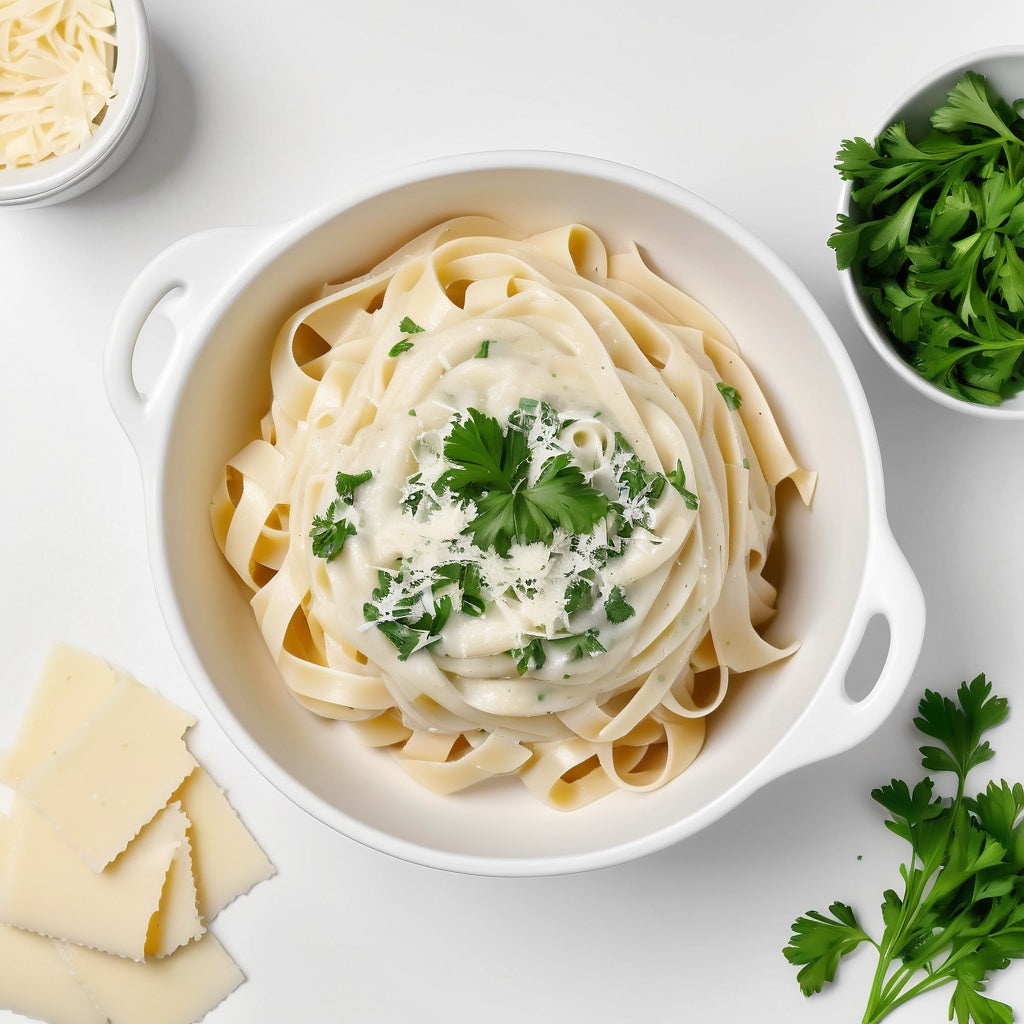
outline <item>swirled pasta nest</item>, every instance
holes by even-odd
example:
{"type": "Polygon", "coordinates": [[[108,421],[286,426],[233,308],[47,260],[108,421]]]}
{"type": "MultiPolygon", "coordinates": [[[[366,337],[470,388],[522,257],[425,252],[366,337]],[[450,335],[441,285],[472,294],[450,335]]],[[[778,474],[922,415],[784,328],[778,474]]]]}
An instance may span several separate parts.
{"type": "Polygon", "coordinates": [[[496,776],[515,775],[539,798],[558,808],[576,808],[616,789],[653,790],[681,774],[702,748],[707,717],[723,702],[731,673],[751,671],[791,654],[797,643],[777,647],[762,637],[777,597],[764,573],[776,521],[776,487],[787,477],[809,503],[815,478],[795,462],[757,382],[725,327],[703,306],[649,270],[636,248],[611,255],[595,232],[576,223],[527,238],[490,219],[463,216],[430,229],[358,280],[330,284],[282,327],[272,358],[273,401],[257,437],[230,461],[211,509],[215,533],[229,563],[252,591],[252,608],[282,677],[300,704],[325,717],[346,720],[371,745],[392,748],[411,775],[436,792],[451,793],[496,776]]]}

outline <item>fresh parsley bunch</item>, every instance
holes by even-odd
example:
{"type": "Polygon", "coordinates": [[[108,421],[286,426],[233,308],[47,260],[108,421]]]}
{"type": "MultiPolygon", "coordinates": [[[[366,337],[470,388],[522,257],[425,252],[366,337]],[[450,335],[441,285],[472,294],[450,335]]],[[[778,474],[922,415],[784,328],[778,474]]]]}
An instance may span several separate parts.
{"type": "Polygon", "coordinates": [[[930,119],[931,129],[921,141],[912,142],[902,121],[889,126],[872,144],[861,138],[843,141],[835,166],[843,179],[851,181],[851,215],[839,215],[837,230],[828,238],[840,268],[851,268],[856,282],[909,363],[922,377],[960,399],[993,406],[1024,389],[1024,118],[1024,99],[1010,104],[996,94],[982,75],[967,71],[930,119]]]}
{"type": "Polygon", "coordinates": [[[933,780],[927,776],[913,786],[895,779],[870,794],[890,814],[885,826],[909,844],[910,856],[900,870],[903,891],[886,890],[882,904],[883,935],[877,942],[863,930],[849,904],[834,902],[825,914],[814,910],[795,920],[784,956],[799,969],[798,981],[805,995],[812,995],[834,980],[840,960],[865,942],[875,947],[878,960],[862,1023],[875,1024],[914,996],[947,985],[953,985],[948,1017],[960,1024],[1009,1024],[1015,1019],[1011,1007],[985,995],[987,975],[1024,956],[1024,786],[992,782],[973,798],[965,793],[968,773],[994,756],[985,734],[1007,718],[1008,702],[992,694],[991,684],[981,675],[959,687],[956,701],[926,690],[913,724],[930,742],[920,747],[923,769],[952,776],[956,790],[950,799],[935,795],[933,780]]]}

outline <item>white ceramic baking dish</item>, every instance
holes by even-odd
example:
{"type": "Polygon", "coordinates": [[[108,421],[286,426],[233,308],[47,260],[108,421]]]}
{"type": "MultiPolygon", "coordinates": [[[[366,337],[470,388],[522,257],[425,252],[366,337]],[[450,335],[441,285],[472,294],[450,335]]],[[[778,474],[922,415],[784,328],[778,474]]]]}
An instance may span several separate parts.
{"type": "Polygon", "coordinates": [[[877,441],[863,392],[842,344],[804,286],[768,250],[724,215],[682,188],[633,169],[587,158],[546,153],[496,153],[446,159],[403,170],[286,227],[215,230],[184,239],[146,266],[126,295],[111,327],[105,369],[109,398],[141,462],[155,584],[171,636],[192,681],[225,731],[266,778],[320,820],[363,844],[424,865],[491,875],[538,875],[601,867],[646,854],[695,833],[781,774],[847,749],[862,740],[888,716],[910,679],[925,629],[922,593],[887,524],[877,441]],[[786,500],[779,543],[783,553],[780,607],[771,635],[801,638],[796,655],[737,684],[725,706],[712,717],[706,746],[691,769],[656,793],[613,795],[581,810],[563,814],[542,806],[512,779],[446,798],[422,791],[383,752],[364,749],[343,724],[323,720],[293,702],[266,653],[244,593],[218,551],[209,525],[208,504],[225,461],[250,438],[268,401],[268,354],[279,325],[325,281],[357,275],[426,226],[458,213],[486,213],[531,230],[575,220],[594,226],[614,248],[636,240],[658,271],[705,302],[732,329],[778,411],[799,458],[821,475],[812,509],[786,500]],[[889,621],[889,650],[870,695],[855,701],[843,684],[868,622],[877,614],[889,621]],[[159,302],[173,329],[173,344],[152,386],[143,388],[134,369],[138,340],[159,302]]]}

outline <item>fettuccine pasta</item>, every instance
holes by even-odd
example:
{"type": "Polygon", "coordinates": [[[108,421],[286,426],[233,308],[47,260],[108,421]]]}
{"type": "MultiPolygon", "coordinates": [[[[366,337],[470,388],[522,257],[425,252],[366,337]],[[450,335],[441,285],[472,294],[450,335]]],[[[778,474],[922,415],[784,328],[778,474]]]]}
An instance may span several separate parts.
{"type": "Polygon", "coordinates": [[[707,717],[725,698],[731,673],[750,671],[789,655],[797,644],[775,647],[761,636],[777,597],[763,573],[774,530],[776,487],[787,478],[809,503],[815,478],[792,457],[759,386],[727,330],[708,310],[649,270],[636,249],[611,255],[592,229],[575,224],[526,238],[490,219],[463,216],[434,227],[357,280],[331,285],[283,326],[271,358],[273,400],[258,436],[231,460],[212,505],[213,530],[228,562],[251,591],[252,608],[273,658],[296,700],[319,715],[348,721],[370,745],[391,748],[411,775],[435,792],[452,793],[497,776],[514,776],[553,808],[577,808],[617,789],[651,791],[679,775],[701,750],[707,717]]]}

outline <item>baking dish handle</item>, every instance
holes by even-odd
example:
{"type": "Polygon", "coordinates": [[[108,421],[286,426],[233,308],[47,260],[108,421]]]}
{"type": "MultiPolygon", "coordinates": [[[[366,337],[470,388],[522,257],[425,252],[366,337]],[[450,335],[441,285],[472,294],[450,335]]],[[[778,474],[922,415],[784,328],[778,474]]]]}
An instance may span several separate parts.
{"type": "Polygon", "coordinates": [[[873,733],[891,715],[907,687],[922,648],[925,628],[925,601],[919,582],[891,533],[884,516],[879,516],[870,537],[867,562],[860,594],[836,666],[817,695],[783,743],[769,756],[770,774],[773,778],[852,748],[873,733]],[[845,681],[869,624],[877,615],[887,620],[889,631],[889,647],[875,682],[867,694],[858,700],[849,695],[845,681]]]}
{"type": "Polygon", "coordinates": [[[223,292],[228,267],[233,272],[251,257],[257,243],[269,234],[266,227],[240,227],[208,230],[184,237],[155,257],[134,279],[115,313],[108,333],[103,368],[105,385],[110,405],[138,455],[149,450],[158,426],[165,425],[164,411],[172,408],[174,393],[202,332],[196,330],[217,296],[223,292]],[[144,388],[139,385],[135,362],[136,350],[144,329],[157,308],[173,332],[152,383],[144,388]]]}

